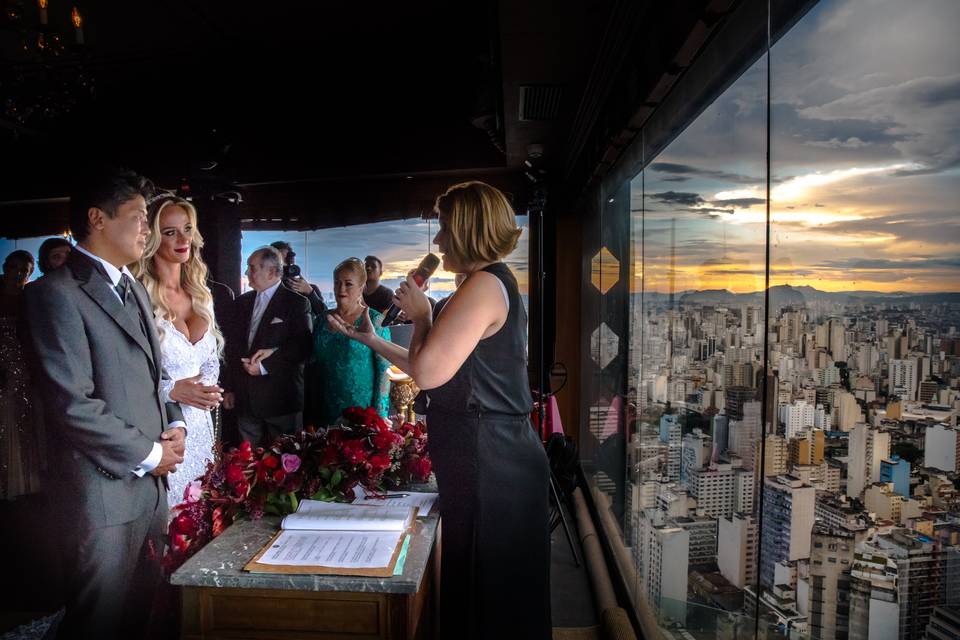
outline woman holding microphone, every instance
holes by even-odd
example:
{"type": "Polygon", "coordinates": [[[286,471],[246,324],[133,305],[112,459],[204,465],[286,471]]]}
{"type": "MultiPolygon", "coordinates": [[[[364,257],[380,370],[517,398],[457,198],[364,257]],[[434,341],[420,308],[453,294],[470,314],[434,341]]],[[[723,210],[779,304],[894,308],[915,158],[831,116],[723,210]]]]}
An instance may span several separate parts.
{"type": "Polygon", "coordinates": [[[377,336],[368,318],[355,327],[333,314],[327,317],[332,327],[367,345],[408,373],[427,394],[429,449],[438,483],[442,527],[439,637],[500,638],[506,633],[519,638],[551,638],[549,577],[550,545],[548,518],[549,467],[544,450],[528,419],[533,405],[526,370],[527,320],[516,279],[502,259],[515,249],[520,234],[511,205],[502,192],[482,182],[466,182],[453,186],[435,200],[440,228],[434,240],[443,256],[443,267],[466,278],[434,317],[428,299],[410,276],[397,290],[395,302],[414,325],[409,351],[377,336]]]}

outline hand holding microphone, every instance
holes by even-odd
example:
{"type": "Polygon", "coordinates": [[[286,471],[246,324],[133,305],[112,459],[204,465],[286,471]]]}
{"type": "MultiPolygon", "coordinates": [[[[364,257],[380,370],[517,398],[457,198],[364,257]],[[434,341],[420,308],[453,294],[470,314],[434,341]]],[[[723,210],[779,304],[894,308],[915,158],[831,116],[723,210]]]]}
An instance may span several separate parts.
{"type": "Polygon", "coordinates": [[[407,318],[415,322],[429,316],[432,311],[429,301],[421,288],[440,264],[440,259],[430,252],[421,262],[417,268],[397,290],[394,298],[395,302],[388,308],[381,323],[381,326],[388,326],[396,321],[398,315],[402,310],[407,318]]]}

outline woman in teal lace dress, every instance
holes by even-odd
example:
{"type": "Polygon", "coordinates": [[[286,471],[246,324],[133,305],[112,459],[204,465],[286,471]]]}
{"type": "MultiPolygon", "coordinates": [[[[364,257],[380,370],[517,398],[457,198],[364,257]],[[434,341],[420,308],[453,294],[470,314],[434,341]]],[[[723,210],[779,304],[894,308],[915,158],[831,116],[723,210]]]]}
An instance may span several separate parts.
{"type": "MultiPolygon", "coordinates": [[[[345,408],[356,406],[365,407],[374,406],[384,418],[389,411],[389,380],[387,374],[389,362],[365,345],[331,329],[327,322],[317,322],[314,333],[314,355],[321,372],[322,386],[311,391],[319,397],[318,426],[330,425],[340,416],[345,408]]],[[[334,269],[334,290],[337,306],[335,313],[346,322],[359,326],[364,317],[365,306],[362,297],[366,276],[363,262],[356,258],[349,258],[334,269]]],[[[375,332],[385,340],[390,341],[390,329],[378,327],[375,332]]],[[[370,317],[376,327],[382,314],[370,309],[370,317]]]]}

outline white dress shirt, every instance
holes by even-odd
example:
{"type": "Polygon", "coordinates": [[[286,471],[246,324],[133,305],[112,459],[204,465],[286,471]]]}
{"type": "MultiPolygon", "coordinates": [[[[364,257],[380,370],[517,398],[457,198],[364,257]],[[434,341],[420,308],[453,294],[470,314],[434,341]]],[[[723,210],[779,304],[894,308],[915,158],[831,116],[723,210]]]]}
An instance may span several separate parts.
{"type": "MultiPolygon", "coordinates": [[[[260,324],[263,319],[263,315],[270,302],[282,283],[282,280],[278,280],[274,285],[262,291],[257,293],[251,318],[250,329],[248,335],[248,348],[252,347],[252,343],[257,332],[260,324]]],[[[268,373],[261,361],[259,365],[261,375],[267,375],[268,373]]]]}
{"type": "MultiPolygon", "coordinates": [[[[116,290],[116,286],[120,283],[122,275],[126,275],[133,280],[133,276],[126,266],[118,269],[112,264],[87,250],[81,245],[77,244],[73,248],[86,256],[102,265],[113,286],[112,291],[122,305],[122,300],[116,290]]],[[[154,470],[159,464],[162,458],[163,451],[160,443],[155,441],[149,455],[135,468],[130,471],[139,477],[154,470]]],[[[186,428],[184,421],[174,421],[168,424],[168,429],[179,427],[186,428]]]]}

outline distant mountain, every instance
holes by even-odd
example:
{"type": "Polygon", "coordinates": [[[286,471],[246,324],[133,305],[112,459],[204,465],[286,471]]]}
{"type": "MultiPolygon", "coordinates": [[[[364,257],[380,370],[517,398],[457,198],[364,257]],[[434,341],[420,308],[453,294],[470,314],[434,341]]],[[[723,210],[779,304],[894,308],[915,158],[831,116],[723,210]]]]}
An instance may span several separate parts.
{"type": "MultiPolygon", "coordinates": [[[[800,306],[818,303],[847,304],[863,303],[878,304],[927,304],[960,303],[960,292],[919,293],[903,292],[881,292],[860,290],[840,292],[828,292],[819,290],[807,285],[798,287],[787,285],[778,285],[770,288],[770,302],[773,307],[796,305],[800,306]]],[[[725,289],[714,289],[699,291],[687,291],[673,295],[675,300],[683,304],[722,305],[763,304],[763,291],[737,294],[725,289]]],[[[669,294],[655,293],[656,299],[666,299],[669,294]]]]}

